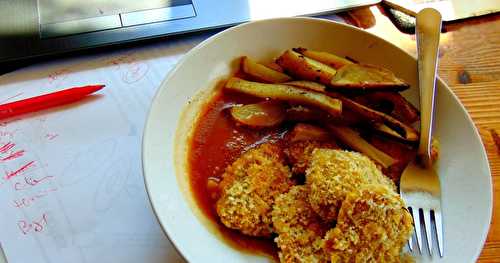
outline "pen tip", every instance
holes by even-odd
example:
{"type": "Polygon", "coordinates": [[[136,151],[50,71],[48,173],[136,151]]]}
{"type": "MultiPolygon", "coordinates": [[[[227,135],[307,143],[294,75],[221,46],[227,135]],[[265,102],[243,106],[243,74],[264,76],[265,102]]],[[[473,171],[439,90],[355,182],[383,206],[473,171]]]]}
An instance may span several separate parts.
{"type": "Polygon", "coordinates": [[[97,84],[99,85],[93,85],[95,90],[96,91],[97,91],[105,87],[105,85],[101,84],[97,84]]]}
{"type": "Polygon", "coordinates": [[[105,85],[97,84],[95,85],[89,85],[80,87],[85,94],[90,94],[98,91],[105,87],[105,85]]]}

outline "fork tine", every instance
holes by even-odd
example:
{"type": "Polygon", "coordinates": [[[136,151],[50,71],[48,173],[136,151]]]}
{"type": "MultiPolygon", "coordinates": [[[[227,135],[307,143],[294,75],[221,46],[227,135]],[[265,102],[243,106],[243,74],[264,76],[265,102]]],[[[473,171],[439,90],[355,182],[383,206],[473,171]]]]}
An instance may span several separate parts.
{"type": "Polygon", "coordinates": [[[443,233],[442,222],[442,217],[441,212],[439,209],[435,209],[434,212],[434,218],[436,230],[437,238],[437,242],[439,250],[440,257],[443,257],[444,253],[443,233]]]}
{"type": "MultiPolygon", "coordinates": [[[[413,235],[411,235],[408,241],[408,246],[410,251],[413,251],[413,235]]],[[[413,211],[412,213],[413,209],[410,207],[408,207],[407,210],[412,216],[413,219],[413,211]]]]}
{"type": "Polygon", "coordinates": [[[428,249],[429,251],[429,255],[432,255],[432,234],[431,229],[432,231],[431,218],[431,211],[428,209],[422,209],[422,213],[424,221],[425,234],[427,242],[428,249]]]}
{"type": "Polygon", "coordinates": [[[420,209],[412,209],[413,221],[414,219],[415,234],[417,242],[418,249],[420,253],[421,255],[422,253],[422,243],[421,224],[419,210],[420,209]]]}

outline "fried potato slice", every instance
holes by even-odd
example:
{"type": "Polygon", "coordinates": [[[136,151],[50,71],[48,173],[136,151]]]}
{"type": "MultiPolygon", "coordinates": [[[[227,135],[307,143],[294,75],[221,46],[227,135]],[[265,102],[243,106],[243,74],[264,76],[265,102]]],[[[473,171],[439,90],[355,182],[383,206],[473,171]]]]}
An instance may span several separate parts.
{"type": "Polygon", "coordinates": [[[406,168],[407,164],[415,159],[416,155],[416,149],[415,145],[411,145],[394,140],[381,136],[374,134],[370,134],[363,137],[366,141],[381,151],[385,153],[393,158],[397,160],[397,163],[387,168],[382,169],[383,173],[390,178],[391,178],[398,186],[402,171],[406,168]]]}
{"type": "Polygon", "coordinates": [[[282,67],[287,73],[292,75],[300,79],[315,81],[325,84],[329,84],[332,80],[336,73],[335,69],[327,65],[312,59],[308,58],[303,55],[291,50],[286,50],[275,62],[282,67]]]}
{"type": "Polygon", "coordinates": [[[273,60],[273,61],[268,62],[264,63],[261,63],[265,66],[269,68],[279,72],[284,73],[284,69],[273,60]]]}
{"type": "Polygon", "coordinates": [[[294,122],[304,122],[318,124],[323,124],[327,123],[336,124],[343,126],[361,125],[367,121],[358,114],[344,107],[342,109],[342,115],[334,117],[324,111],[319,109],[301,105],[295,105],[286,109],[286,120],[294,122]]]}
{"type": "Polygon", "coordinates": [[[234,77],[232,77],[226,82],[225,89],[243,93],[262,98],[267,98],[302,104],[315,106],[324,110],[334,116],[340,115],[342,110],[342,103],[340,100],[333,98],[321,93],[305,90],[288,85],[278,84],[268,84],[249,81],[234,77]]]}
{"type": "Polygon", "coordinates": [[[412,142],[418,141],[419,135],[417,131],[412,127],[404,123],[389,115],[372,109],[345,97],[339,94],[328,93],[340,99],[345,107],[364,117],[369,120],[370,120],[380,124],[375,125],[375,129],[385,134],[392,136],[396,138],[401,139],[412,142]]]}
{"type": "Polygon", "coordinates": [[[386,125],[382,123],[373,123],[373,125],[372,125],[375,130],[379,132],[393,137],[401,140],[405,140],[405,138],[403,137],[398,133],[386,125]]]}
{"type": "Polygon", "coordinates": [[[317,51],[311,50],[305,48],[299,47],[300,48],[296,48],[292,49],[292,50],[305,56],[330,66],[336,69],[338,69],[345,65],[349,64],[353,64],[353,62],[347,59],[338,56],[328,52],[317,51]]]}
{"type": "Polygon", "coordinates": [[[347,127],[340,127],[329,125],[328,127],[334,134],[338,139],[353,149],[364,154],[373,160],[380,164],[385,168],[387,168],[391,166],[398,161],[387,154],[381,151],[362,138],[357,132],[347,127]]]}
{"type": "Polygon", "coordinates": [[[363,64],[347,64],[340,68],[332,79],[330,83],[326,84],[332,89],[362,90],[371,90],[369,91],[381,90],[400,91],[409,88],[409,85],[401,79],[396,77],[394,73],[387,69],[371,65],[363,64]]]}
{"type": "Polygon", "coordinates": [[[386,113],[407,124],[411,124],[419,120],[419,111],[408,101],[400,94],[396,92],[370,92],[356,97],[354,100],[364,105],[386,113]]]}
{"type": "MultiPolygon", "coordinates": [[[[335,120],[337,118],[334,118],[326,112],[322,110],[314,108],[301,105],[294,105],[286,109],[286,119],[290,121],[297,122],[330,122],[335,120]]],[[[342,110],[342,115],[344,115],[344,110],[342,110]]]]}
{"type": "Polygon", "coordinates": [[[286,116],[286,110],[283,104],[277,101],[266,101],[258,103],[243,105],[236,105],[231,108],[230,111],[231,116],[239,123],[255,128],[266,127],[270,127],[278,125],[284,121],[286,116]]]}
{"type": "Polygon", "coordinates": [[[297,80],[295,81],[291,81],[283,83],[283,84],[290,85],[295,87],[304,88],[310,90],[316,91],[318,92],[325,93],[327,87],[322,84],[312,81],[301,80],[297,80]]]}
{"type": "Polygon", "coordinates": [[[418,132],[412,127],[387,114],[380,112],[348,98],[339,93],[328,91],[326,86],[316,82],[308,81],[292,81],[285,84],[323,93],[329,96],[337,98],[342,101],[344,107],[361,116],[367,120],[375,122],[373,126],[375,130],[398,139],[414,142],[418,140],[419,136],[418,132]]]}
{"type": "Polygon", "coordinates": [[[247,74],[260,80],[271,83],[280,83],[292,80],[292,78],[285,74],[265,66],[245,56],[241,57],[241,69],[247,74]]]}

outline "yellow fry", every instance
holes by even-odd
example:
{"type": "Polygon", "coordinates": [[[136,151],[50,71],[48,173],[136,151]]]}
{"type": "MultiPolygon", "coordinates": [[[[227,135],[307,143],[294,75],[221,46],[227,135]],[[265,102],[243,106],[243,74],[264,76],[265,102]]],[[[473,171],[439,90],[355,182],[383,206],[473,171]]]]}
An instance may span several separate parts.
{"type": "Polygon", "coordinates": [[[243,80],[243,79],[232,77],[226,82],[225,89],[243,93],[262,98],[268,98],[302,104],[315,106],[324,110],[334,116],[340,115],[342,110],[342,103],[339,99],[332,98],[321,93],[305,90],[288,85],[278,84],[268,84],[243,80]]]}
{"type": "Polygon", "coordinates": [[[336,69],[338,69],[343,66],[349,64],[354,64],[350,60],[340,57],[331,53],[319,51],[307,50],[309,49],[298,47],[300,48],[295,48],[293,49],[294,51],[302,54],[307,57],[315,60],[330,66],[336,69]]]}
{"type": "Polygon", "coordinates": [[[286,50],[275,62],[282,67],[287,73],[300,79],[307,80],[315,81],[319,82],[323,84],[329,84],[332,80],[336,73],[335,69],[327,65],[312,59],[306,57],[298,53],[291,50],[286,50]]]}
{"type": "Polygon", "coordinates": [[[241,67],[244,72],[249,75],[259,79],[266,82],[273,83],[280,83],[290,81],[292,78],[285,74],[265,66],[256,62],[245,56],[241,60],[241,67]]]}
{"type": "Polygon", "coordinates": [[[336,137],[351,148],[359,152],[364,154],[373,160],[379,163],[385,168],[387,168],[396,163],[397,161],[390,156],[383,152],[378,149],[365,140],[355,131],[347,127],[338,127],[330,125],[328,127],[333,133],[336,137]]]}

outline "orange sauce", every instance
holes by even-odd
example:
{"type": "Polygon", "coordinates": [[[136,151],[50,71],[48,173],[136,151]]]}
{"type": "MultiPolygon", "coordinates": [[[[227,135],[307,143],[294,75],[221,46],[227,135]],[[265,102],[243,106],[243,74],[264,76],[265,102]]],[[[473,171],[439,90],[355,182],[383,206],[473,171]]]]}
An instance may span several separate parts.
{"type": "Polygon", "coordinates": [[[260,130],[256,130],[236,125],[226,109],[232,105],[254,103],[261,101],[261,99],[250,97],[240,94],[225,92],[216,95],[213,100],[206,105],[197,121],[190,146],[189,158],[190,182],[192,192],[198,205],[206,216],[216,224],[220,231],[230,244],[243,251],[267,255],[277,259],[277,248],[271,238],[259,238],[251,237],[241,234],[237,231],[229,229],[220,222],[215,210],[215,201],[207,186],[209,178],[221,178],[225,168],[241,155],[245,151],[255,145],[269,141],[280,142],[286,132],[286,127],[282,127],[260,130]]]}

